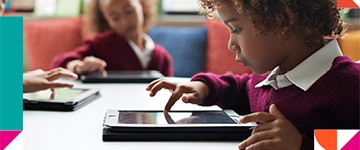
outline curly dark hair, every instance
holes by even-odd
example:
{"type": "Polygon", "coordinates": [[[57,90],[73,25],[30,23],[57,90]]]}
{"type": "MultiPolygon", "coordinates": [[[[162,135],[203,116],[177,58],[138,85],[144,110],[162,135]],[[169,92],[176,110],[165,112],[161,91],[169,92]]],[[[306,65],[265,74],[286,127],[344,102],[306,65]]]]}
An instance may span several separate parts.
{"type": "MultiPolygon", "coordinates": [[[[103,14],[103,13],[100,7],[100,1],[102,0],[90,0],[88,4],[87,5],[85,15],[85,27],[88,32],[89,35],[95,35],[95,34],[104,32],[111,29],[103,14]]],[[[153,24],[155,14],[157,10],[158,2],[158,0],[138,0],[146,7],[143,9],[144,19],[144,32],[147,32],[149,29],[153,24]]]]}
{"type": "MultiPolygon", "coordinates": [[[[234,5],[239,13],[246,13],[251,19],[254,25],[256,34],[265,34],[276,31],[273,29],[284,29],[284,27],[290,27],[289,31],[293,31],[309,45],[313,47],[320,47],[326,44],[333,38],[340,37],[345,30],[343,26],[343,22],[340,18],[340,13],[335,0],[197,0],[201,8],[200,14],[205,14],[210,18],[212,18],[215,9],[223,6],[226,4],[230,4],[234,5]],[[287,8],[292,12],[293,16],[289,17],[287,8]]],[[[284,37],[285,30],[280,32],[279,37],[284,41],[289,37],[284,37]]]]}

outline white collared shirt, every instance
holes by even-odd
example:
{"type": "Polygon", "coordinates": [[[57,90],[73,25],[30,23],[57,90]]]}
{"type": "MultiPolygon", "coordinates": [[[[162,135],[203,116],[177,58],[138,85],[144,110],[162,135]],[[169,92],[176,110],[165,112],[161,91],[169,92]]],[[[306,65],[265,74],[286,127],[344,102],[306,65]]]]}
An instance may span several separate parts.
{"type": "Polygon", "coordinates": [[[146,69],[148,66],[151,60],[152,56],[152,52],[154,51],[155,45],[154,41],[146,34],[143,35],[143,36],[145,44],[145,47],[143,51],[141,51],[141,50],[137,44],[136,44],[130,39],[126,37],[125,38],[129,44],[131,48],[132,48],[139,60],[143,68],[146,69]]]}
{"type": "Polygon", "coordinates": [[[331,68],[334,59],[338,56],[342,56],[340,48],[336,40],[333,40],[327,44],[323,47],[310,56],[294,68],[283,75],[279,75],[280,71],[278,66],[274,69],[272,71],[266,79],[255,85],[255,88],[270,85],[276,90],[289,86],[294,84],[295,85],[304,91],[306,91],[323,75],[331,68]]]}

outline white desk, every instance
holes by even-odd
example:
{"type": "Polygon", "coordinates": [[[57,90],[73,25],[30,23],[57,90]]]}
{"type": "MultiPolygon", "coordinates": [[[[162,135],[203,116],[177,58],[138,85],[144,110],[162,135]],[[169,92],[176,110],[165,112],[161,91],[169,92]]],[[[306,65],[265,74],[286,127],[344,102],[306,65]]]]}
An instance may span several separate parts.
{"type": "MultiPolygon", "coordinates": [[[[187,141],[165,142],[161,141],[155,142],[141,142],[137,141],[127,142],[102,142],[102,125],[106,110],[110,108],[124,110],[162,110],[171,94],[166,90],[162,90],[153,98],[149,97],[149,92],[145,90],[148,84],[83,84],[77,81],[64,81],[75,83],[75,87],[93,88],[97,88],[101,89],[101,97],[79,109],[71,112],[32,111],[23,110],[23,146],[25,150],[75,150],[138,150],[142,149],[153,150],[199,150],[203,149],[210,150],[236,150],[239,142],[222,142],[210,141],[206,142],[194,141],[187,141]]],[[[185,104],[179,101],[174,106],[172,110],[190,110],[194,109],[199,110],[219,110],[217,106],[211,107],[202,107],[190,104],[185,104]]],[[[172,78],[168,80],[184,81],[188,81],[189,79],[172,78]]]]}

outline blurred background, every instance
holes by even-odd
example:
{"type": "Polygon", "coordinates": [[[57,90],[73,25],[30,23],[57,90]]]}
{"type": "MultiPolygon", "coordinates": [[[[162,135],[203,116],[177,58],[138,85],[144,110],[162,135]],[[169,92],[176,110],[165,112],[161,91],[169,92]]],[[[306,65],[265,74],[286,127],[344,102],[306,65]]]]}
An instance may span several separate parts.
{"type": "MultiPolygon", "coordinates": [[[[199,72],[211,72],[221,74],[231,70],[234,74],[251,73],[251,70],[234,61],[236,55],[227,50],[228,31],[220,21],[207,20],[207,17],[199,15],[199,7],[196,0],[159,0],[154,24],[149,33],[155,42],[165,47],[173,57],[174,63],[174,75],[180,77],[190,77],[199,72]]],[[[86,38],[86,34],[83,28],[84,12],[84,8],[89,0],[7,0],[6,7],[5,16],[22,16],[24,21],[23,66],[23,71],[39,69],[49,70],[49,62],[54,56],[71,50],[80,45],[82,40],[86,38]]],[[[360,60],[360,9],[351,9],[348,13],[342,14],[342,18],[348,25],[348,37],[344,40],[339,40],[340,45],[343,50],[344,55],[348,55],[352,59],[356,61],[360,60]]]]}

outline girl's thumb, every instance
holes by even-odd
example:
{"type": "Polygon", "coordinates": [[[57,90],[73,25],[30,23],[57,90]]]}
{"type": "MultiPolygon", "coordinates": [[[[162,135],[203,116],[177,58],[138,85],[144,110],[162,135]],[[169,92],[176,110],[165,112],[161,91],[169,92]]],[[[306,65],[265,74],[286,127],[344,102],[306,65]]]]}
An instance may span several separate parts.
{"type": "Polygon", "coordinates": [[[272,104],[269,109],[270,114],[274,114],[279,116],[283,116],[284,118],[284,116],[280,111],[275,105],[276,104],[272,104]]]}
{"type": "Polygon", "coordinates": [[[196,95],[192,93],[187,93],[189,94],[184,94],[182,97],[182,101],[185,103],[189,103],[198,104],[198,97],[194,96],[196,95]]]}

